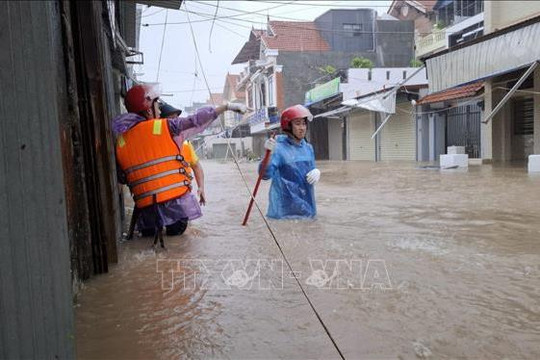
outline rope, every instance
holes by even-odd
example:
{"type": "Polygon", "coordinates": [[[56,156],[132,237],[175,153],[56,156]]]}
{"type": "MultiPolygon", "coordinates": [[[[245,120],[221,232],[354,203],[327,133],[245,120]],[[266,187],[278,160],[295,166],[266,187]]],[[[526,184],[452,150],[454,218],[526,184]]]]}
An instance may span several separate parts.
{"type": "MultiPolygon", "coordinates": [[[[301,291],[315,315],[338,353],[341,359],[346,359],[319,313],[310,299],[287,258],[274,232],[271,228],[258,203],[252,194],[244,174],[241,169],[236,156],[231,149],[232,157],[247,190],[265,224],[288,267],[301,291]]],[[[199,61],[202,74],[209,92],[211,101],[214,102],[210,88],[206,78],[205,72],[201,62],[195,36],[189,15],[186,8],[186,13],[190,27],[191,33],[195,48],[196,53],[199,61]]],[[[231,148],[230,144],[230,138],[226,138],[228,147],[231,148]]],[[[223,131],[226,131],[224,124],[220,122],[223,131]]],[[[184,2],[184,7],[186,7],[186,2],[184,2]]]]}

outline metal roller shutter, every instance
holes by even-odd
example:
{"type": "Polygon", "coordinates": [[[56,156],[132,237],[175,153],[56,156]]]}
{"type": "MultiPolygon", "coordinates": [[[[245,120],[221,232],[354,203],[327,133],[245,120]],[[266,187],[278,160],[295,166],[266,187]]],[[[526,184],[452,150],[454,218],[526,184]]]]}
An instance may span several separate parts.
{"type": "Polygon", "coordinates": [[[350,160],[364,160],[375,161],[375,141],[371,139],[371,136],[374,131],[374,126],[373,113],[364,111],[351,114],[348,118],[349,142],[349,148],[350,160]]]}
{"type": "Polygon", "coordinates": [[[396,112],[390,119],[381,131],[381,160],[408,160],[415,161],[416,159],[415,138],[416,140],[415,131],[414,116],[410,105],[396,105],[396,112]]]}

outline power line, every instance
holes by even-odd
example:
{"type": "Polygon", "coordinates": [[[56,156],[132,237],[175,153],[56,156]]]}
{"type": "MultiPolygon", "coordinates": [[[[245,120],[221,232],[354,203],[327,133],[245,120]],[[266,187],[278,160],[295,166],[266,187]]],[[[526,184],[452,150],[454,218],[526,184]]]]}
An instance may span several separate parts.
{"type": "Polygon", "coordinates": [[[165,25],[163,29],[163,32],[161,45],[158,63],[158,67],[157,71],[156,82],[159,82],[159,78],[161,65],[162,56],[164,45],[168,17],[168,9],[166,10],[165,19],[165,25]]]}
{"type": "MultiPolygon", "coordinates": [[[[322,318],[309,298],[300,281],[296,275],[282,248],[268,222],[258,204],[252,194],[246,179],[241,169],[235,154],[234,153],[230,144],[230,138],[227,137],[227,141],[228,149],[231,149],[232,157],[236,165],[241,177],[250,196],[253,200],[275,243],[299,287],[301,291],[332,343],[334,347],[342,359],[346,359],[345,358],[322,318]]],[[[213,103],[212,93],[206,79],[199,52],[195,36],[192,25],[190,24],[190,29],[196,52],[197,57],[199,61],[205,82],[212,101],[213,103]]],[[[226,130],[224,124],[220,122],[222,130],[226,130]]],[[[189,21],[190,21],[189,12],[187,15],[189,21]]],[[[184,7],[186,7],[186,3],[184,1],[184,7]]]]}
{"type": "MultiPolygon", "coordinates": [[[[182,93],[193,92],[206,91],[209,89],[207,88],[199,88],[199,89],[181,90],[170,90],[164,91],[162,92],[169,93],[182,93]]],[[[221,87],[217,87],[215,88],[210,89],[214,91],[215,91],[224,89],[221,87]]]]}
{"type": "Polygon", "coordinates": [[[211,29],[210,27],[209,42],[209,52],[212,53],[211,46],[211,41],[213,30],[213,29],[215,22],[216,18],[219,8],[219,0],[217,0],[217,4],[212,22],[211,29]]]}
{"type": "MultiPolygon", "coordinates": [[[[179,71],[162,69],[161,71],[166,73],[185,74],[193,74],[193,71],[179,71]]],[[[207,76],[212,77],[223,77],[223,75],[221,74],[207,74],[207,76]]],[[[146,69],[157,69],[157,67],[150,66],[144,65],[143,68],[146,69]]]]}
{"type": "Polygon", "coordinates": [[[139,18],[142,18],[152,16],[160,13],[166,10],[167,9],[161,9],[157,11],[155,11],[154,13],[148,14],[144,14],[142,12],[139,18]]]}
{"type": "MultiPolygon", "coordinates": [[[[221,8],[230,10],[242,13],[242,15],[257,15],[266,17],[268,15],[263,12],[272,9],[270,8],[253,11],[248,11],[221,6],[221,8]]],[[[275,14],[271,16],[274,18],[288,19],[294,21],[309,21],[309,20],[294,18],[286,17],[275,14]]],[[[295,0],[290,2],[281,4],[275,7],[274,8],[278,7],[286,5],[292,5],[290,6],[301,5],[308,5],[306,4],[298,4],[295,0]]],[[[217,5],[206,3],[199,1],[195,1],[196,3],[209,6],[215,7],[217,5]]],[[[356,7],[359,9],[370,9],[368,8],[356,7]]],[[[332,6],[324,5],[323,6],[331,7],[332,6]]],[[[301,9],[301,11],[305,11],[305,9],[301,9]]]]}
{"type": "MultiPolygon", "coordinates": [[[[316,0],[314,3],[303,3],[299,1],[294,1],[294,6],[298,5],[299,6],[308,6],[313,7],[313,6],[333,8],[355,9],[356,8],[389,8],[389,5],[371,4],[369,6],[357,5],[333,4],[329,5],[325,4],[318,4],[316,0]]],[[[254,3],[280,4],[285,4],[279,1],[259,0],[246,0],[246,1],[254,3]]],[[[372,3],[376,3],[380,1],[372,1],[372,3]]],[[[432,2],[435,3],[435,0],[432,2]]]]}
{"type": "MultiPolygon", "coordinates": [[[[300,21],[295,23],[294,21],[280,21],[280,26],[297,30],[304,30],[324,33],[352,34],[350,30],[346,30],[321,29],[314,26],[310,27],[306,26],[298,25],[298,23],[314,23],[311,21],[300,21]]],[[[255,25],[260,25],[260,22],[243,19],[239,19],[232,16],[225,16],[221,17],[217,17],[214,19],[220,21],[250,29],[253,27],[231,23],[233,22],[222,20],[225,19],[230,19],[233,21],[243,22],[255,25]]],[[[416,31],[380,31],[374,30],[372,31],[354,31],[354,34],[409,34],[414,35],[416,31]]],[[[209,14],[196,12],[185,10],[181,10],[181,11],[203,17],[206,17],[206,19],[192,21],[192,23],[197,22],[213,21],[213,16],[209,14]]],[[[146,23],[141,26],[157,26],[164,25],[164,23],[146,23]]],[[[188,24],[188,22],[170,22],[169,25],[179,25],[188,24]]],[[[422,35],[431,33],[419,33],[422,35]]]]}
{"type": "MultiPolygon", "coordinates": [[[[236,9],[228,7],[220,6],[224,9],[232,10],[241,13],[233,16],[237,17],[235,16],[252,15],[261,15],[261,11],[262,12],[275,9],[284,6],[293,4],[296,1],[288,1],[290,2],[283,3],[276,6],[274,6],[258,10],[252,11],[248,11],[236,9]]],[[[216,7],[216,5],[205,3],[201,1],[192,1],[198,4],[216,7]]]]}
{"type": "Polygon", "coordinates": [[[216,26],[218,26],[242,38],[243,39],[245,39],[245,35],[243,34],[241,34],[235,31],[224,26],[219,24],[220,23],[216,23],[216,26]]]}

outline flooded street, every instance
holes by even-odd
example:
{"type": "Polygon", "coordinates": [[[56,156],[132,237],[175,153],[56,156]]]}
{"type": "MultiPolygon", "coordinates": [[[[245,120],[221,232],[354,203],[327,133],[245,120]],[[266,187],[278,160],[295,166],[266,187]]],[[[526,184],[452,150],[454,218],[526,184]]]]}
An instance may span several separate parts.
{"type": "MultiPolygon", "coordinates": [[[[316,189],[318,216],[316,221],[268,221],[296,275],[346,359],[539,359],[540,351],[540,178],[527,175],[525,167],[473,166],[468,171],[423,169],[412,163],[317,162],[322,174],[316,189]]],[[[77,356],[81,359],[281,358],[285,359],[340,358],[287,266],[266,225],[254,206],[248,226],[240,226],[250,198],[235,164],[204,161],[207,201],[203,218],[193,221],[184,235],[164,238],[169,251],[156,254],[149,250],[152,238],[136,238],[119,246],[119,263],[108,274],[91,278],[80,293],[76,307],[77,356]]],[[[241,167],[251,190],[256,182],[256,163],[241,163],[241,167]]],[[[270,182],[263,182],[257,198],[265,214],[270,182]]]]}

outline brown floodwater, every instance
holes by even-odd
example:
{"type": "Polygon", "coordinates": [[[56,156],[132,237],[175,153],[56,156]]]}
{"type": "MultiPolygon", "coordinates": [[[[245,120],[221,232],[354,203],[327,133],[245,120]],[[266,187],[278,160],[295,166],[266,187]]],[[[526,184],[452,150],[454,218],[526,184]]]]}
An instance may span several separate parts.
{"type": "MultiPolygon", "coordinates": [[[[527,174],[525,166],[474,166],[464,171],[423,168],[412,163],[317,162],[323,174],[316,190],[318,213],[317,221],[268,221],[294,271],[344,356],[349,359],[540,359],[540,178],[527,174]]],[[[76,303],[76,338],[78,359],[157,359],[210,358],[229,359],[280,358],[285,359],[340,358],[293,277],[262,218],[254,207],[248,226],[240,226],[250,197],[234,164],[204,161],[208,202],[203,218],[193,221],[184,235],[164,238],[169,251],[156,253],[149,249],[151,239],[141,237],[119,245],[120,262],[107,273],[87,281],[76,303]]],[[[256,163],[240,163],[251,189],[256,181],[256,163]]],[[[261,207],[266,212],[269,183],[264,181],[257,196],[261,207]]]]}

